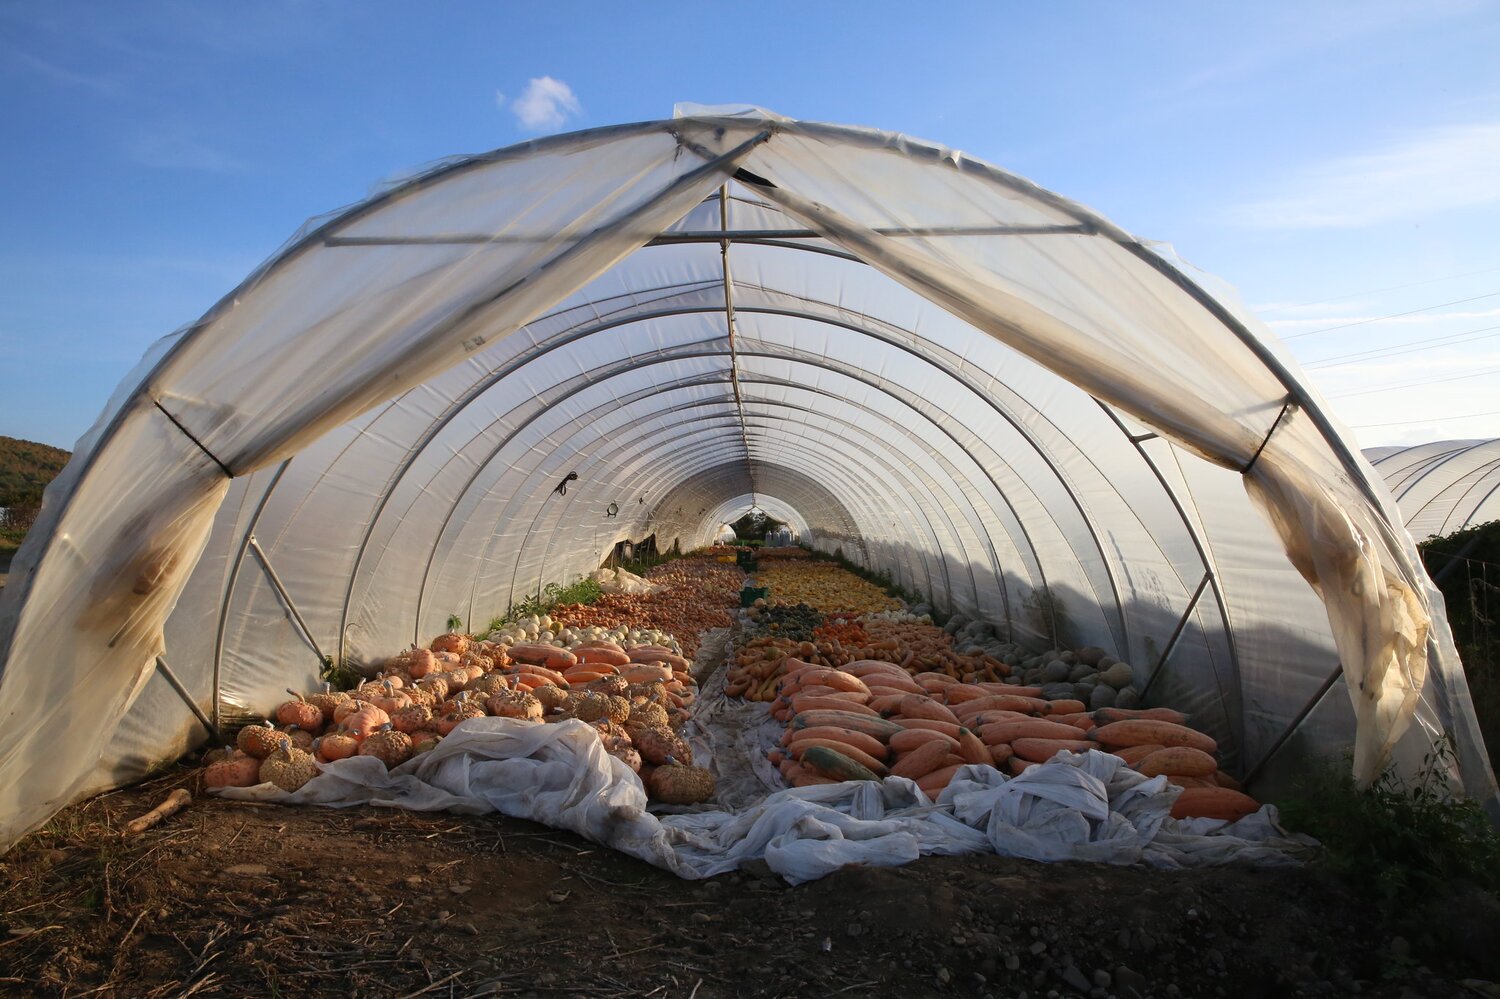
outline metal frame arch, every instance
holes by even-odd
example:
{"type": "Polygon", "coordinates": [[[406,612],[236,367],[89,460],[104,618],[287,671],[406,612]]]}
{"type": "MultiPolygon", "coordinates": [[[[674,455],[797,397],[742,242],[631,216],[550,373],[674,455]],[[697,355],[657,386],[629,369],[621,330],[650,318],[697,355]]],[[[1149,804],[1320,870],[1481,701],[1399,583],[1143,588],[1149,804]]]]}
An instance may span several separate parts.
{"type": "MultiPolygon", "coordinates": [[[[630,404],[658,395],[664,391],[676,391],[685,388],[696,387],[700,384],[724,384],[722,377],[704,378],[701,382],[689,382],[675,384],[667,388],[658,387],[648,387],[631,394],[634,398],[630,399],[630,404]]],[[[473,488],[473,483],[482,472],[486,468],[495,460],[495,455],[510,442],[508,438],[496,446],[489,457],[482,462],[476,464],[475,472],[471,475],[469,483],[458,493],[459,499],[456,503],[473,488]]],[[[690,406],[696,408],[711,406],[721,406],[725,405],[724,399],[714,399],[697,400],[683,407],[690,406]]],[[[525,497],[522,492],[516,491],[507,503],[506,510],[513,506],[516,497],[525,497]]],[[[445,522],[445,526],[440,529],[438,536],[440,538],[446,531],[446,524],[451,518],[453,510],[450,510],[449,516],[445,522]]],[[[536,469],[527,473],[524,481],[528,481],[536,476],[536,469]]],[[[429,571],[432,558],[436,557],[436,546],[429,556],[429,571]]],[[[523,428],[517,427],[510,436],[511,440],[523,428]]],[[[609,406],[607,401],[595,409],[602,409],[609,406]]],[[[512,597],[515,593],[514,582],[511,587],[512,597]]],[[[515,570],[519,570],[519,554],[515,570]]],[[[435,546],[441,543],[435,540],[435,546]]]]}
{"type": "MultiPolygon", "coordinates": [[[[811,445],[817,442],[803,443],[800,432],[795,450],[808,456],[809,461],[821,460],[826,463],[835,464],[846,470],[850,468],[841,461],[833,461],[829,455],[820,452],[811,445]]],[[[873,452],[855,442],[845,440],[845,444],[850,444],[873,460],[878,460],[893,472],[899,474],[896,468],[873,452]]],[[[773,422],[787,426],[799,431],[803,429],[802,425],[794,420],[778,417],[773,417],[768,414],[756,414],[773,422]]],[[[547,553],[550,558],[551,539],[555,538],[560,528],[561,523],[566,514],[560,506],[554,519],[560,526],[549,535],[547,553]]],[[[930,495],[928,500],[947,521],[946,513],[942,508],[935,495],[930,495]]],[[[590,460],[596,464],[611,460],[612,454],[603,454],[596,456],[591,456],[590,460]]],[[[674,467],[670,472],[664,466],[658,477],[663,479],[669,475],[679,474],[674,467]]],[[[780,461],[764,458],[755,459],[765,465],[782,465],[780,461]]],[[[629,479],[630,489],[623,490],[628,493],[641,487],[636,479],[629,479]]],[[[777,441],[773,443],[779,446],[784,445],[789,450],[793,450],[791,441],[777,441]]],[[[614,453],[635,445],[633,443],[619,445],[614,453]]],[[[957,538],[950,523],[948,533],[956,542],[957,538]]],[[[923,488],[931,494],[931,487],[924,484],[923,488]]],[[[934,554],[941,559],[941,549],[934,554]]],[[[869,439],[879,441],[876,437],[870,436],[869,439]]],[[[642,474],[649,474],[648,470],[642,470],[642,474]]],[[[786,407],[801,410],[803,407],[786,407]]],[[[649,491],[655,485],[646,487],[649,491]]],[[[936,542],[936,533],[933,538],[936,542]]],[[[946,577],[946,566],[944,573],[946,577]]],[[[544,531],[540,533],[548,533],[544,531]]]]}
{"type": "MultiPolygon", "coordinates": [[[[493,452],[490,457],[483,462],[477,463],[475,475],[471,476],[470,483],[463,488],[459,493],[460,500],[472,487],[472,483],[477,477],[481,470],[494,460],[493,452]]],[[[998,483],[994,483],[992,478],[985,467],[975,459],[975,465],[981,469],[981,473],[991,480],[992,485],[1003,498],[1005,492],[999,488],[998,483]]],[[[866,382],[867,386],[888,396],[892,394],[882,386],[866,382]]],[[[666,359],[653,357],[649,360],[643,362],[642,366],[646,366],[659,363],[666,363],[666,359]]],[[[1004,580],[1003,574],[1000,572],[998,562],[993,562],[994,557],[992,554],[992,560],[995,573],[998,579],[1004,580]]],[[[815,366],[821,366],[806,358],[790,359],[791,360],[797,360],[803,363],[815,366]]],[[[430,576],[431,566],[431,560],[436,554],[435,549],[429,556],[429,565],[428,572],[424,575],[424,579],[430,576]]],[[[952,432],[940,426],[937,429],[952,440],[952,432]]],[[[686,352],[671,359],[678,360],[695,355],[686,352]]],[[[1045,588],[1046,584],[1045,579],[1045,569],[1040,569],[1043,587],[1045,588]]],[[[783,355],[773,355],[776,359],[785,360],[790,360],[783,355]]],[[[863,381],[862,379],[843,373],[848,377],[856,381],[863,381]]],[[[932,421],[926,415],[919,412],[918,415],[922,416],[930,422],[932,421]]],[[[977,599],[978,593],[977,584],[975,584],[974,591],[977,599]]],[[[718,356],[722,352],[714,351],[712,356],[718,356]]],[[[807,388],[804,386],[790,386],[796,388],[807,388]]],[[[962,449],[962,445],[955,441],[955,444],[962,449]]],[[[903,433],[909,432],[905,428],[901,428],[903,433]]],[[[501,446],[509,442],[509,440],[501,443],[501,446]]],[[[424,594],[426,586],[424,581],[423,590],[424,594]]],[[[1025,530],[1024,522],[1022,522],[1022,529],[1025,530]]],[[[967,503],[968,498],[965,495],[964,499],[967,503]]],[[[931,593],[930,582],[928,588],[931,593]]],[[[451,520],[451,511],[448,519],[451,520]]],[[[598,379],[595,381],[603,381],[603,379],[598,379]]],[[[937,452],[929,452],[935,455],[937,452]]],[[[1036,564],[1040,567],[1040,561],[1036,564]]],[[[1008,600],[1006,604],[1008,610],[1008,600]]],[[[445,526],[442,530],[446,530],[445,526]]],[[[613,377],[613,372],[610,376],[613,377]]],[[[445,524],[448,522],[445,519],[445,524]]],[[[955,538],[958,536],[955,533],[955,538]]],[[[1035,557],[1035,552],[1032,556],[1035,557]]],[[[842,400],[847,402],[849,400],[842,400]]],[[[925,441],[923,443],[925,448],[925,441]]],[[[899,398],[897,401],[900,402],[899,398]]]]}
{"type": "MultiPolygon", "coordinates": [[[[590,468],[607,459],[603,456],[594,454],[594,441],[584,448],[569,449],[569,453],[575,455],[588,455],[579,468],[590,468]]],[[[898,467],[867,449],[860,447],[873,460],[877,459],[893,474],[905,480],[905,476],[900,474],[898,467]]],[[[632,440],[621,443],[615,438],[606,437],[601,435],[596,442],[608,442],[616,445],[612,454],[635,446],[632,440]]],[[[686,473],[686,468],[681,472],[677,471],[675,467],[663,464],[660,469],[659,477],[663,478],[672,477],[686,473]]],[[[621,487],[627,494],[643,488],[649,491],[655,488],[654,484],[650,486],[631,478],[629,489],[624,489],[623,483],[621,487]]],[[[940,553],[941,547],[937,539],[937,533],[929,523],[929,541],[933,546],[933,557],[937,557],[940,553]]],[[[895,516],[895,509],[880,503],[878,507],[886,510],[886,516],[895,516]]],[[[705,447],[720,447],[727,446],[722,441],[705,442],[705,447]]],[[[795,409],[806,412],[810,410],[798,406],[782,404],[783,408],[795,409]]],[[[933,507],[941,511],[942,507],[934,498],[930,501],[933,507]]],[[[519,565],[523,557],[522,552],[517,552],[517,573],[519,570],[519,565]]],[[[855,477],[852,470],[843,465],[852,482],[855,477]]],[[[528,474],[528,479],[523,481],[529,481],[537,477],[537,473],[534,471],[528,474]]],[[[930,589],[931,570],[929,566],[923,573],[928,576],[930,589]]],[[[688,409],[695,408],[696,403],[689,403],[680,408],[688,409]]],[[[932,484],[923,482],[923,486],[929,490],[934,488],[932,484]]],[[[647,431],[644,437],[660,431],[647,431]]],[[[557,516],[559,520],[563,514],[560,507],[557,516]]],[[[949,535],[956,540],[957,536],[953,534],[950,527],[949,535]]],[[[877,508],[871,508],[871,514],[877,513],[877,508]]],[[[798,426],[794,421],[786,421],[793,426],[798,426]]],[[[874,441],[879,440],[872,436],[867,439],[874,441]]],[[[734,445],[736,441],[730,441],[728,445],[734,445]]],[[[509,509],[512,503],[507,503],[506,509],[509,509]]],[[[525,495],[523,490],[516,495],[525,495]]],[[[862,526],[861,531],[869,534],[862,526]]],[[[847,421],[841,421],[852,427],[847,421]]],[[[852,442],[854,446],[859,447],[857,443],[852,442]]],[[[823,456],[826,462],[828,456],[823,456]]],[[[514,584],[511,592],[514,594],[514,584]]],[[[533,536],[531,531],[528,536],[533,536]]],[[[674,460],[679,456],[673,456],[674,460]]],[[[680,407],[673,407],[674,410],[680,407]]]]}
{"type": "MultiPolygon", "coordinates": [[[[860,382],[884,395],[894,398],[900,404],[912,408],[902,400],[879,384],[873,384],[849,373],[818,362],[799,358],[797,362],[819,367],[827,368],[854,381],[860,382]]],[[[971,499],[960,489],[956,489],[956,495],[962,498],[964,503],[968,503],[974,518],[971,523],[974,528],[975,539],[990,547],[987,535],[980,527],[984,522],[984,518],[978,516],[978,510],[973,508],[971,499]]],[[[934,449],[919,437],[914,435],[909,429],[893,422],[899,432],[907,436],[928,452],[929,456],[936,461],[940,468],[948,461],[940,452],[934,449]]],[[[747,379],[746,382],[778,385],[800,391],[815,391],[809,386],[789,381],[770,378],[747,379]]],[[[1004,490],[995,483],[983,464],[971,458],[984,477],[990,480],[998,495],[1004,500],[1004,490]]],[[[992,570],[1003,587],[1003,575],[1000,570],[998,559],[991,545],[990,550],[991,554],[992,570]]],[[[979,604],[979,592],[977,583],[972,576],[972,569],[969,569],[971,580],[971,588],[975,595],[977,607],[979,604]]],[[[937,480],[928,483],[929,488],[937,488],[951,496],[955,495],[955,491],[943,488],[937,480]]],[[[848,402],[846,398],[824,390],[817,390],[817,393],[848,402]]],[[[954,478],[951,470],[947,470],[953,486],[957,487],[963,476],[954,478]]],[[[961,533],[950,527],[950,533],[956,542],[962,537],[961,533]]],[[[939,431],[953,440],[952,432],[938,425],[939,431]]],[[[811,411],[815,416],[827,418],[828,414],[817,411],[811,411]]],[[[1045,588],[1045,569],[1040,570],[1042,584],[1045,588]]],[[[929,423],[933,422],[930,417],[918,411],[918,415],[926,419],[929,423]]],[[[778,354],[773,357],[779,360],[790,360],[783,355],[778,354]]],[[[748,356],[761,356],[749,351],[743,351],[748,356]]],[[[962,510],[964,504],[958,503],[957,508],[962,510]]],[[[956,440],[955,445],[962,447],[956,440]]],[[[886,419],[881,413],[881,419],[886,419]]],[[[923,472],[924,482],[926,477],[923,472]]]]}

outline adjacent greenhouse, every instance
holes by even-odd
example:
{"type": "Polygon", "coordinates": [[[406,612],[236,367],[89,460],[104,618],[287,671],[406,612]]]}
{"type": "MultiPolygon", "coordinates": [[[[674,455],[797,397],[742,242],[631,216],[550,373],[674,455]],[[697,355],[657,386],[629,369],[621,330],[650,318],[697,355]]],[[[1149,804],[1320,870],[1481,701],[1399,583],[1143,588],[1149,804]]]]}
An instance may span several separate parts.
{"type": "Polygon", "coordinates": [[[1422,445],[1369,448],[1364,454],[1387,484],[1412,535],[1419,540],[1434,536],[1444,536],[1471,526],[1500,520],[1500,439],[1431,442],[1422,445]]]}
{"type": "Polygon", "coordinates": [[[1443,612],[1387,490],[1272,337],[1226,293],[1164,250],[1025,180],[951,150],[887,132],[700,108],[674,119],[590,130],[448,161],[310,224],[200,320],[159,342],[121,387],[53,487],[0,603],[0,842],[5,846],[74,799],[127,781],[316,680],[327,662],[360,667],[461,624],[468,631],[542,590],[597,569],[623,541],[685,550],[724,540],[725,525],[759,508],[803,543],[879,572],[944,612],[982,620],[1031,649],[1095,646],[1137,666],[1143,700],[1180,706],[1220,743],[1227,769],[1271,795],[1306,758],[1353,749],[1357,775],[1416,764],[1444,732],[1455,736],[1463,787],[1488,802],[1495,789],[1443,612]]]}

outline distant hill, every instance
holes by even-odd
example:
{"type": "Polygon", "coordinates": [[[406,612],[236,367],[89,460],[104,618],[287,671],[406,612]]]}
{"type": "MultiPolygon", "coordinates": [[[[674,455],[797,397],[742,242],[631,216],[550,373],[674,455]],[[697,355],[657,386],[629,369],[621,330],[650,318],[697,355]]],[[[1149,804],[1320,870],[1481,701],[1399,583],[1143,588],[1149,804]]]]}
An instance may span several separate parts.
{"type": "Polygon", "coordinates": [[[69,451],[39,443],[4,436],[0,436],[0,507],[31,505],[38,504],[43,490],[62,469],[71,456],[69,451]]]}

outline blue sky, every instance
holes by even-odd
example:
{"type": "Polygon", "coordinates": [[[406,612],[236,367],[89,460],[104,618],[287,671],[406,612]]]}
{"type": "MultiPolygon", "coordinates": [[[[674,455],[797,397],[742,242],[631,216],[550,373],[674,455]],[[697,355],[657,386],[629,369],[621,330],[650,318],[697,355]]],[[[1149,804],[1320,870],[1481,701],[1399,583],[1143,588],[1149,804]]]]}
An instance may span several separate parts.
{"type": "Polygon", "coordinates": [[[489,4],[135,2],[129,3],[0,2],[0,369],[0,433],[70,447],[151,341],[198,316],[310,217],[362,198],[380,181],[438,157],[504,146],[543,132],[670,116],[675,101],[755,103],[793,117],[872,125],[939,141],[1008,168],[1094,208],[1139,235],[1171,242],[1187,260],[1226,279],[1284,338],[1365,445],[1500,434],[1500,5],[1482,2],[949,4],[915,16],[912,3],[818,4],[489,4]]]}

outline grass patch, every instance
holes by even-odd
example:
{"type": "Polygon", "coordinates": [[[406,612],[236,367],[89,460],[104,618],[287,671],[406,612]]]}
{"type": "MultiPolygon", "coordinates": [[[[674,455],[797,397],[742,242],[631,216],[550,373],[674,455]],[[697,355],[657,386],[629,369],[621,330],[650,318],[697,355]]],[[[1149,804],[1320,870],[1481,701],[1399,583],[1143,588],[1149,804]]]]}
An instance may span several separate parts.
{"type": "Polygon", "coordinates": [[[496,630],[527,616],[545,614],[554,606],[566,604],[592,604],[603,595],[599,582],[586,576],[573,583],[565,586],[555,583],[548,584],[537,594],[512,605],[506,613],[492,618],[488,624],[484,633],[496,630]]]}
{"type": "Polygon", "coordinates": [[[1476,802],[1453,793],[1446,776],[1456,757],[1450,740],[1446,736],[1427,758],[1414,780],[1402,779],[1389,767],[1369,788],[1358,788],[1351,777],[1348,760],[1314,767],[1282,808],[1283,818],[1290,827],[1317,837],[1325,846],[1323,863],[1388,917],[1419,909],[1431,899],[1458,884],[1492,893],[1500,888],[1500,835],[1476,802]]]}

